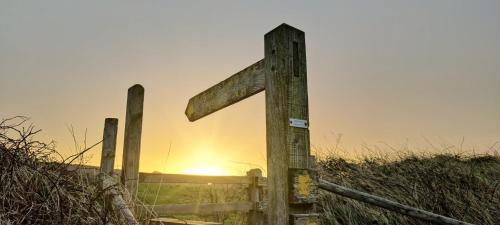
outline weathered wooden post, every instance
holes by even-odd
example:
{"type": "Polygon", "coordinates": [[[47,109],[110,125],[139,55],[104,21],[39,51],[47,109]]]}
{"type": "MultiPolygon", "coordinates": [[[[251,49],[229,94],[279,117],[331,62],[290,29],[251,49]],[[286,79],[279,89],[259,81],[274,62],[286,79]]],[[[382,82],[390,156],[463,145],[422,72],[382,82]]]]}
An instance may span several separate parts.
{"type": "Polygon", "coordinates": [[[105,208],[106,206],[106,213],[111,212],[114,210],[118,213],[127,225],[139,225],[133,215],[133,211],[129,207],[119,191],[120,187],[116,186],[116,182],[113,176],[114,163],[115,159],[118,119],[114,118],[106,118],[105,121],[103,136],[101,160],[100,172],[101,172],[100,176],[102,188],[106,197],[105,208]]]}
{"type": "Polygon", "coordinates": [[[103,134],[102,150],[101,159],[100,172],[112,176],[113,174],[115,157],[118,122],[118,118],[105,118],[105,124],[103,134]]]}
{"type": "Polygon", "coordinates": [[[310,225],[318,223],[318,214],[314,214],[314,205],[316,201],[317,181],[310,167],[309,119],[308,110],[307,77],[305,42],[305,33],[284,23],[265,35],[265,58],[259,61],[190,99],[185,113],[190,121],[194,121],[266,89],[267,172],[268,170],[267,225],[310,225]]]}
{"type": "Polygon", "coordinates": [[[136,199],[137,190],[139,175],[140,149],[141,143],[142,122],[143,116],[144,89],[141,85],[137,84],[128,89],[127,105],[126,114],[123,157],[121,181],[125,186],[129,192],[132,200],[136,199]]]}
{"type": "Polygon", "coordinates": [[[262,175],[262,171],[259,169],[252,169],[246,173],[251,182],[248,188],[248,193],[249,201],[253,204],[253,208],[249,211],[248,216],[248,223],[246,224],[253,225],[265,225],[265,216],[262,211],[263,195],[263,189],[261,183],[262,175]]]}
{"type": "Polygon", "coordinates": [[[284,24],[265,34],[265,62],[266,118],[268,189],[268,212],[267,216],[268,224],[282,225],[289,224],[317,224],[317,215],[313,214],[313,205],[317,188],[309,170],[310,145],[309,140],[309,126],[305,37],[304,32],[284,24]]]}

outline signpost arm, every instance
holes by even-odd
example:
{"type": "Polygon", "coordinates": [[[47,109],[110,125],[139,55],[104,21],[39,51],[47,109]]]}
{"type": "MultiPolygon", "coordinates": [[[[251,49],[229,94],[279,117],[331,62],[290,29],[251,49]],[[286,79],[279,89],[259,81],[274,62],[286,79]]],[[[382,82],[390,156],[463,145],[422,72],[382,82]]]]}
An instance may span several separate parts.
{"type": "Polygon", "coordinates": [[[265,81],[264,70],[264,60],[260,60],[223,81],[195,96],[189,100],[185,113],[190,122],[195,121],[219,110],[256,94],[264,90],[265,81]]]}

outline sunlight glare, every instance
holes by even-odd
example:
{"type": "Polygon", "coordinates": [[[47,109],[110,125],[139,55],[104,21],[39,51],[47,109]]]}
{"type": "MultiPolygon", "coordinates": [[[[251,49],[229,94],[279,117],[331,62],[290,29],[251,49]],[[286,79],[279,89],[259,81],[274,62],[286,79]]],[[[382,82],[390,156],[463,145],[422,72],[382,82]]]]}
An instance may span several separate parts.
{"type": "Polygon", "coordinates": [[[196,144],[199,145],[195,147],[196,150],[192,152],[191,157],[190,155],[191,162],[182,169],[182,173],[186,174],[199,175],[207,175],[216,176],[229,175],[230,171],[226,167],[228,166],[224,159],[220,157],[215,157],[219,155],[214,149],[210,142],[206,141],[202,141],[196,144]]]}
{"type": "Polygon", "coordinates": [[[218,167],[212,166],[202,166],[198,167],[195,167],[187,168],[182,172],[186,174],[199,175],[210,175],[214,176],[221,175],[225,175],[229,174],[223,169],[218,167]]]}

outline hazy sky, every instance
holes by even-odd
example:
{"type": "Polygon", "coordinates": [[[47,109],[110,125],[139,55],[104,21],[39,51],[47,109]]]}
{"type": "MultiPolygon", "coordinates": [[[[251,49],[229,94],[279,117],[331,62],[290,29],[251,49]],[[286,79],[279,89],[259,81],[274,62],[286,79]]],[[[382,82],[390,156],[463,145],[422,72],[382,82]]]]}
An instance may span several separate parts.
{"type": "MultiPolygon", "coordinates": [[[[0,0],[0,118],[16,115],[28,115],[36,126],[43,129],[42,140],[57,140],[59,149],[67,154],[75,151],[68,127],[73,126],[81,142],[87,128],[87,144],[92,144],[100,140],[105,116],[120,118],[116,168],[120,168],[127,88],[138,82],[146,88],[141,159],[141,171],[190,172],[207,171],[237,174],[257,165],[265,167],[265,124],[264,93],[257,95],[191,124],[183,114],[189,98],[264,57],[263,34],[285,22],[306,32],[311,141],[315,149],[333,148],[341,134],[339,148],[343,154],[355,155],[409,148],[415,151],[440,151],[445,144],[481,152],[499,149],[500,133],[500,1],[245,1],[26,1],[0,0]],[[171,143],[171,154],[167,154],[171,143]]],[[[97,164],[100,156],[100,147],[92,151],[91,164],[97,164]]]]}

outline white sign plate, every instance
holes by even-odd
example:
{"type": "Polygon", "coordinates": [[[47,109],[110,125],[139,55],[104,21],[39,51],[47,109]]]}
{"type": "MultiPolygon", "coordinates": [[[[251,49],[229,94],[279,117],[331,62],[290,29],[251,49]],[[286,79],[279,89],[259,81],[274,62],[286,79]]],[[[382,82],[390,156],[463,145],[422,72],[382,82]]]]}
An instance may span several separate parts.
{"type": "Polygon", "coordinates": [[[289,124],[291,127],[304,128],[308,128],[308,121],[306,120],[298,119],[294,118],[290,118],[289,120],[289,124]]]}

